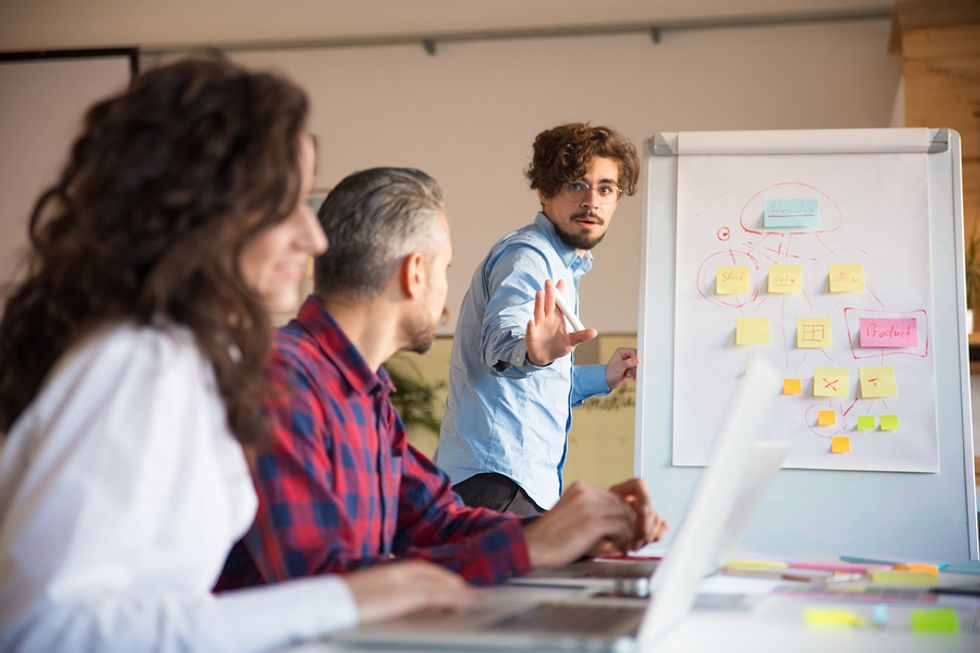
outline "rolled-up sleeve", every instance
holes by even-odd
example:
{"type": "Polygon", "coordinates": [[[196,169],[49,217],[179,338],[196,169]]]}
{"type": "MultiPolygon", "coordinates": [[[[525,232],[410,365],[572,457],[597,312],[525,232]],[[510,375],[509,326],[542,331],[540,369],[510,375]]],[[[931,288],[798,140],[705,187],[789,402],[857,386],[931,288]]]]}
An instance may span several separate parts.
{"type": "Polygon", "coordinates": [[[611,391],[605,377],[605,365],[601,364],[594,365],[578,365],[573,367],[573,376],[570,400],[572,407],[576,407],[590,397],[607,394],[611,391]]]}
{"type": "Polygon", "coordinates": [[[487,263],[488,268],[486,276],[488,300],[482,326],[483,359],[492,373],[509,378],[525,378],[542,367],[528,360],[525,339],[527,324],[533,318],[535,296],[538,291],[543,289],[545,280],[553,278],[555,271],[551,269],[544,254],[535,248],[525,244],[518,244],[506,249],[497,257],[487,263]]]}

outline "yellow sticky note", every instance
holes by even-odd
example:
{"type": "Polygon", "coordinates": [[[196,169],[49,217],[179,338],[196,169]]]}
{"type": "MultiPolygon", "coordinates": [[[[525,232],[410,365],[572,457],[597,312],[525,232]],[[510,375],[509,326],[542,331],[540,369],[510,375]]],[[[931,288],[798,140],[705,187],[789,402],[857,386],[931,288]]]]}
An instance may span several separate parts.
{"type": "Polygon", "coordinates": [[[720,295],[730,295],[747,294],[749,291],[749,271],[748,266],[721,266],[716,269],[716,293],[720,295]]]}
{"type": "Polygon", "coordinates": [[[863,264],[830,264],[828,274],[830,292],[859,292],[864,290],[865,286],[863,268],[863,264]]]}
{"type": "Polygon", "coordinates": [[[871,579],[872,583],[880,585],[901,585],[924,586],[933,586],[939,583],[938,576],[932,575],[931,573],[899,570],[878,570],[872,569],[867,572],[871,579]]]}
{"type": "Polygon", "coordinates": [[[802,290],[802,268],[798,265],[770,265],[768,276],[768,293],[800,293],[802,290]]]}
{"type": "Polygon", "coordinates": [[[817,422],[818,426],[832,426],[836,424],[836,412],[832,410],[818,410],[818,418],[817,422]]]}
{"type": "Polygon", "coordinates": [[[725,566],[728,569],[761,569],[784,568],[788,568],[788,563],[781,561],[755,560],[742,560],[734,559],[728,561],[725,566]]]}
{"type": "Polygon", "coordinates": [[[768,344],[770,339],[770,323],[769,318],[763,317],[744,317],[736,319],[736,345],[745,345],[768,344]]]}
{"type": "Polygon", "coordinates": [[[830,318],[797,318],[797,347],[801,348],[824,349],[829,348],[832,343],[831,339],[830,318]]]}
{"type": "Polygon", "coordinates": [[[846,436],[833,436],[831,444],[831,453],[849,453],[850,449],[850,439],[846,436]]]}
{"type": "Polygon", "coordinates": [[[897,396],[897,386],[894,374],[894,368],[890,366],[883,367],[874,367],[860,368],[859,372],[861,389],[861,397],[865,399],[870,398],[897,396]]]}
{"type": "Polygon", "coordinates": [[[849,390],[849,373],[847,368],[817,368],[814,370],[813,393],[814,397],[847,397],[849,390]]]}
{"type": "Polygon", "coordinates": [[[784,381],[784,386],[783,390],[784,394],[790,395],[801,394],[801,379],[787,378],[784,381]]]}
{"type": "Polygon", "coordinates": [[[803,610],[803,619],[806,625],[813,626],[847,627],[856,626],[865,626],[869,624],[868,618],[865,618],[853,611],[839,608],[822,608],[810,607],[803,610]]]}

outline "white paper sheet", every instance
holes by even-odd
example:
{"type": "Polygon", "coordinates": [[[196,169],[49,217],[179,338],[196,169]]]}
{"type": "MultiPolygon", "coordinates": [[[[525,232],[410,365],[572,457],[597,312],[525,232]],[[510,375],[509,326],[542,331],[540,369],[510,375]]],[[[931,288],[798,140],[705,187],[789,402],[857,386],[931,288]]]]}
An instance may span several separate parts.
{"type": "Polygon", "coordinates": [[[770,424],[770,436],[796,441],[784,466],[819,469],[936,472],[938,467],[934,364],[930,340],[932,307],[929,252],[926,154],[782,154],[760,155],[680,156],[678,160],[674,423],[673,458],[674,465],[705,465],[713,439],[727,417],[723,413],[737,378],[755,356],[767,359],[784,377],[802,379],[801,395],[783,395],[781,386],[770,424]],[[861,317],[914,317],[918,330],[917,348],[871,349],[859,347],[857,325],[861,317]],[[762,226],[762,207],[765,199],[817,199],[819,204],[819,227],[765,231],[762,226]],[[897,396],[881,399],[860,399],[859,368],[893,366],[898,389],[897,396]],[[796,345],[796,319],[805,317],[830,318],[832,346],[826,349],[799,349],[796,345]],[[813,374],[817,367],[846,368],[850,374],[846,398],[813,397],[813,374]],[[767,271],[772,264],[802,265],[804,292],[797,294],[768,294],[767,271]],[[866,290],[852,293],[829,293],[829,264],[862,264],[866,290]],[[743,295],[717,295],[714,287],[717,266],[747,265],[750,275],[750,292],[743,295]],[[738,317],[768,317],[770,322],[770,342],[764,345],[735,345],[735,324],[738,317]],[[830,453],[832,436],[850,437],[850,454],[830,453]],[[882,432],[877,427],[881,415],[898,415],[899,430],[882,432]],[[834,411],[837,423],[834,427],[816,426],[819,410],[834,411]],[[875,416],[875,431],[856,431],[857,415],[875,416]]]}

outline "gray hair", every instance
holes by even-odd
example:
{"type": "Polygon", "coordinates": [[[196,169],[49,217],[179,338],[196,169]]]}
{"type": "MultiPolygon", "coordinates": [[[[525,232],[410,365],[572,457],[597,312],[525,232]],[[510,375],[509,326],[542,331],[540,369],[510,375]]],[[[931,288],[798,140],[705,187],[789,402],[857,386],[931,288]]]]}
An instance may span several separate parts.
{"type": "Polygon", "coordinates": [[[436,181],[424,172],[415,169],[386,167],[363,170],[349,175],[331,190],[318,211],[318,218],[329,240],[328,252],[316,259],[314,268],[315,291],[318,296],[342,296],[359,299],[374,296],[382,292],[402,259],[412,252],[422,252],[428,263],[447,236],[438,218],[444,212],[442,190],[436,181]]]}

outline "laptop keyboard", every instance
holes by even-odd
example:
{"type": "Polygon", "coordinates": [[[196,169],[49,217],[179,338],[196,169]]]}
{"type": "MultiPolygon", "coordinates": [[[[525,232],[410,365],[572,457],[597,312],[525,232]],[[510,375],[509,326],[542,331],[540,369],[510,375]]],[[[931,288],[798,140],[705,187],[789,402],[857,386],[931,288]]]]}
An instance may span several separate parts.
{"type": "Polygon", "coordinates": [[[644,608],[638,607],[558,603],[540,603],[523,612],[510,615],[489,626],[489,630],[498,632],[505,631],[550,631],[571,634],[599,634],[619,632],[628,623],[644,613],[644,608]]]}
{"type": "Polygon", "coordinates": [[[612,579],[621,578],[627,579],[644,578],[649,578],[656,568],[655,564],[635,564],[627,563],[592,563],[568,575],[573,578],[608,578],[612,579]]]}

